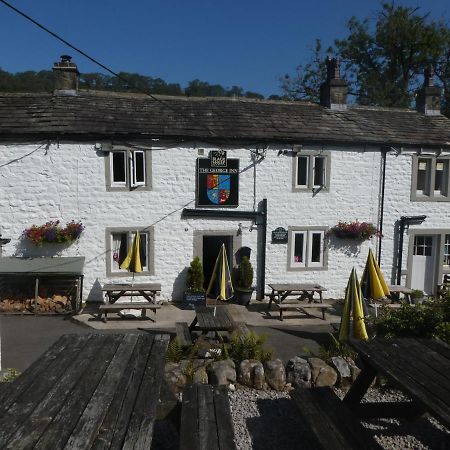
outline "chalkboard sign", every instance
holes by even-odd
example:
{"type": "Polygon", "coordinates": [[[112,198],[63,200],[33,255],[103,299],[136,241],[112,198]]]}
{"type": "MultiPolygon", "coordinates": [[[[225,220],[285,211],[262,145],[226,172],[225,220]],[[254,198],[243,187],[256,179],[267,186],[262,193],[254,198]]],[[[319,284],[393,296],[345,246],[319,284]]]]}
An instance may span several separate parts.
{"type": "Polygon", "coordinates": [[[190,309],[194,309],[196,305],[197,306],[205,306],[206,304],[206,297],[205,293],[197,292],[184,292],[183,299],[183,306],[190,309]]]}
{"type": "Polygon", "coordinates": [[[281,227],[279,227],[272,231],[272,243],[287,243],[288,241],[288,231],[281,227]]]}

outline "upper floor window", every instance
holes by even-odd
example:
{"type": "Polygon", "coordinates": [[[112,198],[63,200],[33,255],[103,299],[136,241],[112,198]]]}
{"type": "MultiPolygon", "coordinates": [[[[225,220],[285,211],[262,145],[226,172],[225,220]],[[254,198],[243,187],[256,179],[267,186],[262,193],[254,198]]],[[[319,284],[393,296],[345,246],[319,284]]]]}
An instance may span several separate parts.
{"type": "Polygon", "coordinates": [[[293,191],[320,190],[328,190],[329,186],[330,172],[330,155],[328,152],[312,151],[305,151],[303,150],[294,156],[293,173],[293,191]]]}
{"type": "Polygon", "coordinates": [[[288,270],[326,269],[326,248],[324,244],[326,228],[314,227],[290,227],[288,241],[288,270]]]}
{"type": "Polygon", "coordinates": [[[450,157],[419,156],[414,156],[413,161],[412,186],[411,201],[450,201],[450,180],[449,171],[450,157]]]}
{"type": "MultiPolygon", "coordinates": [[[[126,257],[131,246],[136,232],[136,228],[119,227],[117,228],[107,228],[106,232],[107,276],[125,276],[129,275],[128,270],[119,268],[126,257]]],[[[149,275],[153,273],[153,254],[152,237],[153,229],[151,227],[143,230],[139,230],[140,238],[140,258],[143,271],[135,275],[149,275]]]]}
{"type": "Polygon", "coordinates": [[[109,153],[106,159],[106,178],[107,190],[132,190],[136,189],[147,190],[151,190],[151,151],[137,150],[121,147],[115,147],[109,153]]]}

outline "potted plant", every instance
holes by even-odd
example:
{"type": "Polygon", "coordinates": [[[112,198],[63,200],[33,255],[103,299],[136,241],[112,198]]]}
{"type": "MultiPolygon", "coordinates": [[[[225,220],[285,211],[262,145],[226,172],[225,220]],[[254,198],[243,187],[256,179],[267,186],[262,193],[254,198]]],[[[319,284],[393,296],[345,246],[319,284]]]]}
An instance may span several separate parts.
{"type": "Polygon", "coordinates": [[[35,245],[39,247],[45,243],[58,244],[70,244],[79,238],[85,227],[79,220],[78,222],[72,221],[67,223],[65,227],[62,227],[59,220],[55,221],[49,221],[40,226],[33,225],[23,231],[23,236],[29,240],[35,245]]]}
{"type": "Polygon", "coordinates": [[[236,274],[236,283],[235,290],[238,303],[245,306],[249,304],[254,288],[252,287],[254,272],[251,262],[247,256],[243,256],[241,261],[237,269],[236,274]]]}
{"type": "Polygon", "coordinates": [[[204,275],[202,263],[200,261],[199,257],[195,257],[191,263],[187,271],[186,286],[186,290],[183,296],[183,305],[193,309],[195,305],[202,305],[206,304],[206,298],[204,286],[204,275]]]}
{"type": "Polygon", "coordinates": [[[371,223],[365,222],[353,221],[355,222],[338,222],[338,224],[332,227],[327,233],[327,235],[333,235],[338,238],[345,239],[352,239],[362,241],[370,239],[374,236],[381,236],[375,225],[371,223]]]}
{"type": "Polygon", "coordinates": [[[424,293],[422,290],[416,289],[412,291],[411,296],[410,294],[412,304],[420,304],[424,297],[424,293]]]}

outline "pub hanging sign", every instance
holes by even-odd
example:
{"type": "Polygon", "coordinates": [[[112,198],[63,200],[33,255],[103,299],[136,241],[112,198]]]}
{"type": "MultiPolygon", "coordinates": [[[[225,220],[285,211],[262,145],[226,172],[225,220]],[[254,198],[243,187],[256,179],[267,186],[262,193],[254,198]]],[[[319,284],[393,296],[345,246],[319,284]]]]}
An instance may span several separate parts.
{"type": "Polygon", "coordinates": [[[204,207],[238,207],[239,166],[239,159],[228,159],[225,151],[211,151],[208,158],[199,158],[197,161],[197,206],[204,207]]]}

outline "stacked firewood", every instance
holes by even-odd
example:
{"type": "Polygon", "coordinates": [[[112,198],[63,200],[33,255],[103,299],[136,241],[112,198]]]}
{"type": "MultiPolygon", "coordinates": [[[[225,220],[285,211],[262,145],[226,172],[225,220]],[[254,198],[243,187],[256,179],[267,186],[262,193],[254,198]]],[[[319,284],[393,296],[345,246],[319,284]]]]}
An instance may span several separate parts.
{"type": "Polygon", "coordinates": [[[71,303],[67,296],[55,294],[46,298],[39,296],[35,299],[18,299],[6,298],[0,301],[0,311],[5,312],[26,312],[49,313],[65,313],[71,310],[71,303]]]}

